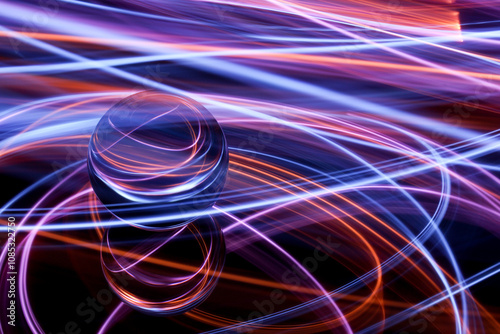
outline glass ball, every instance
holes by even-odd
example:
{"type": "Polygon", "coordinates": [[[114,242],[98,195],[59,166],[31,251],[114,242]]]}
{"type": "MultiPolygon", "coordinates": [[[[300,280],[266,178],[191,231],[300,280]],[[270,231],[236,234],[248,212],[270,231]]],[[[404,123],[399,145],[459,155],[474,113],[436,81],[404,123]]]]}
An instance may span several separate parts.
{"type": "Polygon", "coordinates": [[[130,96],[120,101],[109,109],[99,121],[90,139],[88,155],[88,170],[92,186],[97,196],[105,207],[118,218],[138,227],[149,229],[166,229],[180,227],[192,221],[205,213],[207,209],[212,207],[222,191],[228,169],[228,157],[227,144],[223,131],[214,117],[201,105],[188,97],[170,95],[153,91],[144,91],[130,96]]]}

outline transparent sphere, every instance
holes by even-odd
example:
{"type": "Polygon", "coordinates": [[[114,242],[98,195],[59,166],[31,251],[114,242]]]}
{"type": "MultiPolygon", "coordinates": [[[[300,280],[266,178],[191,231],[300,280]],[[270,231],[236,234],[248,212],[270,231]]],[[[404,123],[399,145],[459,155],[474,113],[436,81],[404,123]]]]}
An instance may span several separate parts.
{"type": "Polygon", "coordinates": [[[91,183],[96,194],[102,203],[117,217],[139,227],[149,229],[167,229],[182,226],[196,219],[215,203],[224,185],[228,168],[228,156],[226,139],[221,128],[215,119],[203,106],[188,98],[151,91],[146,91],[129,96],[110,108],[101,119],[91,137],[88,154],[88,167],[91,183]]]}

